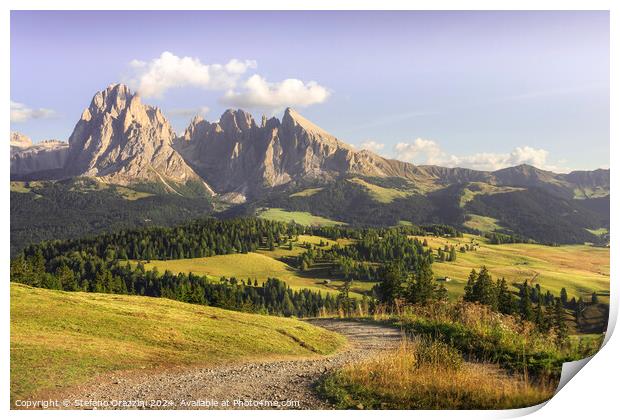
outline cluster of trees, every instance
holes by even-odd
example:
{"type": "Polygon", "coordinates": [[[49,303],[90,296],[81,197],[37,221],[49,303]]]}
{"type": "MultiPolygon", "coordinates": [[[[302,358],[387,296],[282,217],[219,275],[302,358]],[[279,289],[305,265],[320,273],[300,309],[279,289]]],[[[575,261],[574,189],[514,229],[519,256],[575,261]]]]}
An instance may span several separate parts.
{"type": "Polygon", "coordinates": [[[333,276],[337,276],[347,280],[355,279],[363,281],[377,281],[381,279],[381,265],[391,261],[398,261],[407,271],[418,271],[424,259],[430,264],[432,257],[430,250],[425,250],[421,242],[417,239],[411,239],[408,233],[399,227],[394,229],[365,230],[359,235],[355,243],[343,246],[337,244],[328,249],[315,246],[308,249],[297,257],[297,265],[301,271],[306,271],[315,264],[319,263],[328,264],[330,268],[329,273],[333,276]]]}
{"type": "MultiPolygon", "coordinates": [[[[440,246],[438,249],[437,256],[438,260],[442,262],[447,261],[451,262],[456,261],[457,256],[455,247],[451,246],[445,245],[443,249],[440,246]]],[[[465,252],[464,249],[463,252],[465,252]]]]}
{"type": "Polygon", "coordinates": [[[569,305],[566,289],[562,288],[561,297],[556,297],[548,291],[543,295],[539,283],[533,288],[526,280],[519,288],[519,298],[510,291],[504,278],[493,281],[486,267],[483,266],[478,273],[474,269],[470,274],[465,289],[464,300],[483,304],[488,306],[493,310],[506,314],[518,316],[525,321],[533,322],[540,331],[547,332],[554,329],[560,342],[564,342],[568,336],[565,309],[569,305]]]}
{"type": "Polygon", "coordinates": [[[205,197],[183,197],[168,194],[145,196],[139,199],[129,200],[125,198],[126,191],[113,187],[103,188],[95,181],[88,179],[75,179],[64,181],[52,182],[40,181],[25,184],[30,192],[11,192],[10,202],[11,210],[11,254],[15,257],[25,246],[46,240],[75,238],[102,233],[108,231],[148,225],[175,225],[190,219],[201,217],[213,213],[212,199],[205,197]]]}
{"type": "Polygon", "coordinates": [[[51,241],[29,246],[24,249],[24,255],[28,256],[40,251],[46,260],[50,260],[59,255],[80,252],[97,256],[108,261],[130,259],[142,260],[161,259],[177,259],[203,257],[225,254],[251,252],[260,247],[273,247],[288,242],[292,236],[306,233],[307,227],[253,218],[228,220],[206,219],[198,220],[175,227],[156,227],[122,230],[93,237],[60,241],[51,241]]]}
{"type": "Polygon", "coordinates": [[[323,294],[306,289],[293,290],[282,281],[272,278],[259,285],[257,280],[239,280],[235,278],[221,278],[219,282],[210,281],[207,277],[181,273],[175,274],[167,271],[162,274],[158,273],[156,269],[147,271],[142,264],[133,265],[117,261],[105,261],[97,257],[75,253],[54,259],[46,264],[41,251],[29,257],[21,255],[11,262],[11,277],[12,281],[49,289],[135,295],[167,298],[194,304],[201,304],[235,310],[285,316],[309,317],[349,311],[359,305],[356,299],[341,295],[323,294]]]}
{"type": "Polygon", "coordinates": [[[532,241],[515,234],[508,234],[496,232],[486,233],[483,235],[488,239],[490,244],[518,243],[528,243],[532,242],[532,241]]]}
{"type": "MultiPolygon", "coordinates": [[[[350,282],[346,282],[342,292],[338,297],[307,291],[293,291],[277,279],[272,279],[263,285],[231,279],[224,279],[217,284],[202,276],[146,271],[140,263],[132,265],[127,260],[173,259],[203,257],[221,254],[251,252],[260,247],[271,248],[292,243],[301,234],[316,234],[334,239],[349,238],[356,240],[354,244],[326,249],[309,245],[298,261],[302,269],[318,260],[331,261],[331,274],[339,273],[345,280],[358,279],[377,280],[387,272],[381,265],[386,261],[394,262],[400,273],[423,272],[432,263],[432,254],[418,240],[410,239],[408,235],[425,233],[431,230],[438,234],[459,234],[445,226],[419,228],[415,226],[374,229],[355,229],[340,227],[306,227],[291,223],[283,223],[253,218],[226,220],[208,219],[198,220],[175,227],[149,227],[125,230],[78,239],[48,241],[26,247],[11,263],[11,280],[39,287],[64,290],[127,294],[161,297],[234,309],[290,316],[315,316],[320,313],[349,312],[373,304],[368,298],[361,303],[349,297],[350,282]]],[[[424,295],[423,288],[415,294],[410,287],[409,295],[424,295]]]]}
{"type": "Polygon", "coordinates": [[[440,300],[447,300],[448,296],[447,291],[443,285],[438,283],[434,278],[430,260],[424,259],[415,272],[408,271],[400,262],[391,262],[382,266],[380,276],[382,280],[379,284],[375,285],[372,290],[375,297],[391,311],[400,302],[412,304],[426,304],[432,301],[440,300]]]}
{"type": "Polygon", "coordinates": [[[429,224],[427,225],[402,225],[395,227],[358,227],[354,228],[339,226],[326,226],[312,227],[311,230],[314,235],[320,236],[334,240],[345,238],[358,240],[362,239],[370,233],[375,233],[379,238],[391,233],[398,233],[402,235],[415,236],[422,236],[431,235],[439,237],[462,237],[463,233],[451,226],[442,224],[429,224]]]}

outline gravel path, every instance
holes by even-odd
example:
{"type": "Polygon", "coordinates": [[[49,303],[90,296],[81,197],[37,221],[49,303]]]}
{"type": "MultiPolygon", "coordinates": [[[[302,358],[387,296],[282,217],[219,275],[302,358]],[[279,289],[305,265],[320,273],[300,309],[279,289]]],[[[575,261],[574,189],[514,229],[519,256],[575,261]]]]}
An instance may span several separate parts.
{"type": "Polygon", "coordinates": [[[313,386],[321,376],[348,363],[372,357],[379,351],[396,346],[402,337],[399,329],[373,324],[346,320],[318,319],[310,323],[342,334],[348,338],[350,344],[345,350],[330,356],[296,360],[247,363],[210,368],[192,368],[180,370],[168,370],[157,373],[119,374],[101,379],[96,383],[75,388],[62,397],[74,408],[88,408],[86,402],[96,402],[100,408],[119,408],[118,403],[130,408],[144,408],[143,404],[151,408],[190,409],[218,408],[223,409],[291,408],[296,409],[321,409],[330,408],[329,403],[319,398],[313,390],[313,386]],[[84,402],[76,404],[76,399],[84,402]]]}

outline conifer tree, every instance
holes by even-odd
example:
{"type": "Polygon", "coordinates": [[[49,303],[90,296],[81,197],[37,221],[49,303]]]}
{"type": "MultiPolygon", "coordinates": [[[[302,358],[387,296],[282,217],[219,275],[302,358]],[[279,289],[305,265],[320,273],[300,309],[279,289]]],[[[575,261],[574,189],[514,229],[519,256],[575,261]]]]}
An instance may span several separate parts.
{"type": "Polygon", "coordinates": [[[478,276],[473,286],[473,294],[474,300],[484,305],[488,305],[495,310],[497,309],[497,292],[487,268],[483,266],[478,274],[478,276]]]}
{"type": "Polygon", "coordinates": [[[545,317],[543,310],[542,302],[539,300],[536,306],[534,318],[534,322],[536,325],[538,330],[542,332],[547,331],[547,325],[545,317]]]}
{"type": "Polygon", "coordinates": [[[407,293],[407,301],[411,303],[427,304],[435,295],[435,282],[433,273],[430,264],[424,260],[412,279],[409,281],[407,293]]]}
{"type": "Polygon", "coordinates": [[[520,310],[521,315],[522,319],[529,321],[533,321],[533,312],[531,299],[530,288],[528,284],[527,279],[523,284],[521,289],[520,310]]]}
{"type": "Polygon", "coordinates": [[[561,302],[563,306],[563,307],[567,307],[568,301],[568,297],[567,292],[565,287],[564,286],[561,290],[560,295],[561,302]]]}
{"type": "Polygon", "coordinates": [[[514,312],[514,299],[508,288],[506,280],[503,277],[499,282],[497,294],[498,296],[498,310],[503,313],[509,315],[514,312]]]}
{"type": "Polygon", "coordinates": [[[464,289],[464,300],[467,301],[474,302],[473,287],[475,282],[477,278],[477,274],[475,270],[473,268],[468,277],[468,279],[464,289]]]}
{"type": "Polygon", "coordinates": [[[456,261],[457,256],[456,251],[453,245],[450,250],[449,259],[449,261],[456,261]]]}
{"type": "Polygon", "coordinates": [[[554,326],[556,329],[558,344],[562,345],[565,343],[568,337],[568,329],[566,324],[565,317],[564,309],[562,304],[561,299],[556,299],[554,310],[554,326]]]}
{"type": "Polygon", "coordinates": [[[402,284],[405,278],[401,268],[397,263],[388,263],[382,267],[380,275],[381,280],[377,287],[378,297],[381,302],[388,305],[388,307],[393,308],[396,300],[401,296],[402,290],[402,284]]]}

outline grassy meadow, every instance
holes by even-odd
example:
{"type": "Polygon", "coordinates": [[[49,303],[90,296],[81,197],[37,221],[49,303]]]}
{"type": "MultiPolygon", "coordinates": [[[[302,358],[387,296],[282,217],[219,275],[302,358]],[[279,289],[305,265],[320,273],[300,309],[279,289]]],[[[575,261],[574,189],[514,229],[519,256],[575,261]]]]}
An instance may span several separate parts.
{"type": "Polygon", "coordinates": [[[312,196],[321,191],[325,188],[321,187],[318,187],[316,188],[309,188],[289,195],[289,197],[307,197],[312,196]]]}
{"type": "Polygon", "coordinates": [[[481,232],[492,232],[501,230],[501,226],[498,224],[498,220],[490,217],[473,214],[469,214],[468,219],[462,224],[466,227],[477,230],[481,232]]]}
{"type": "MultiPolygon", "coordinates": [[[[587,245],[565,245],[556,247],[534,244],[512,244],[490,245],[485,238],[474,235],[465,235],[461,238],[453,238],[430,236],[416,237],[434,250],[447,246],[455,246],[457,250],[466,244],[475,245],[475,250],[463,252],[457,251],[457,261],[445,262],[435,261],[432,268],[437,279],[448,277],[450,281],[443,283],[454,300],[462,295],[470,271],[485,265],[494,278],[503,277],[516,289],[515,285],[526,280],[540,284],[543,290],[548,290],[558,297],[562,288],[566,287],[569,298],[583,296],[587,302],[592,292],[598,292],[601,302],[607,302],[609,290],[609,248],[594,247],[587,245]]],[[[253,253],[221,255],[201,258],[144,262],[147,269],[157,268],[161,272],[168,270],[174,273],[192,273],[207,276],[217,281],[221,276],[256,279],[261,283],[271,276],[287,282],[294,289],[302,288],[333,293],[338,293],[343,281],[330,277],[324,264],[316,264],[303,273],[290,264],[291,259],[304,252],[306,243],[327,248],[337,243],[342,246],[352,243],[352,240],[342,239],[335,241],[318,236],[300,235],[290,250],[287,243],[272,250],[260,249],[253,253]],[[325,279],[331,280],[326,284],[325,279]]],[[[353,280],[351,288],[354,297],[361,297],[361,293],[368,292],[375,283],[353,280]]]]}
{"type": "Polygon", "coordinates": [[[511,244],[491,245],[482,237],[465,234],[463,238],[417,237],[422,241],[426,239],[429,246],[435,250],[439,247],[454,246],[458,249],[465,244],[477,244],[475,251],[457,252],[457,259],[453,262],[442,262],[436,261],[433,265],[433,271],[437,277],[450,277],[451,281],[444,283],[452,297],[461,295],[471,268],[478,270],[480,266],[486,265],[493,277],[505,277],[509,283],[521,283],[526,280],[540,284],[542,288],[558,296],[562,287],[566,288],[569,296],[585,296],[595,292],[603,295],[608,294],[610,277],[610,249],[584,245],[564,245],[556,247],[534,244],[511,244]]]}
{"type": "Polygon", "coordinates": [[[42,396],[64,387],[83,382],[98,375],[113,371],[194,365],[211,365],[248,360],[262,360],[296,356],[302,357],[335,352],[346,340],[338,334],[289,318],[265,316],[231,311],[205,306],[188,304],[161,298],[90,293],[53,291],[11,283],[11,400],[42,396]]]}
{"type": "Polygon", "coordinates": [[[398,198],[404,198],[413,194],[413,192],[409,191],[405,191],[393,188],[387,188],[376,185],[366,181],[359,178],[353,178],[349,180],[349,181],[365,188],[371,198],[378,202],[383,203],[390,203],[398,198]]]}
{"type": "MultiPolygon", "coordinates": [[[[325,248],[338,244],[342,246],[352,243],[352,240],[344,239],[333,240],[313,235],[298,235],[297,239],[292,245],[292,250],[286,245],[279,246],[272,250],[262,248],[254,252],[243,254],[230,254],[208,257],[172,260],[161,260],[141,261],[147,270],[156,269],[161,273],[167,270],[173,273],[190,273],[207,276],[214,281],[218,281],[222,277],[235,277],[242,280],[255,279],[260,283],[274,277],[286,282],[292,289],[299,289],[306,288],[314,291],[337,294],[344,281],[331,278],[325,274],[323,267],[317,265],[303,273],[286,262],[306,251],[305,245],[310,244],[317,247],[322,243],[325,248]],[[327,285],[326,279],[330,280],[327,285]]],[[[350,297],[362,298],[361,293],[370,290],[374,283],[369,282],[353,281],[350,297]]]]}
{"type": "MultiPolygon", "coordinates": [[[[153,260],[143,263],[147,270],[155,268],[161,273],[167,270],[173,273],[191,273],[199,275],[205,275],[216,282],[222,277],[235,277],[242,280],[255,279],[260,283],[274,277],[286,282],[292,289],[300,289],[304,288],[325,293],[338,294],[343,282],[338,280],[325,284],[325,278],[313,276],[313,270],[303,273],[282,261],[263,254],[250,252],[246,254],[231,254],[200,258],[173,260],[153,260]]],[[[371,287],[373,283],[366,283],[367,288],[360,282],[356,282],[351,297],[362,297],[357,292],[371,287]]]]}
{"type": "Polygon", "coordinates": [[[314,215],[307,212],[293,211],[277,208],[263,208],[256,213],[257,217],[268,220],[287,223],[292,222],[307,226],[327,226],[346,225],[346,223],[341,222],[314,215]]]}
{"type": "MultiPolygon", "coordinates": [[[[478,270],[484,264],[494,278],[505,277],[513,286],[526,280],[540,284],[543,290],[548,290],[558,297],[562,287],[566,287],[569,298],[581,296],[587,301],[591,292],[598,292],[601,302],[607,302],[609,290],[609,248],[594,247],[587,245],[565,245],[557,247],[534,244],[512,244],[490,245],[484,237],[465,234],[463,238],[448,238],[431,236],[417,237],[421,242],[425,240],[433,250],[446,245],[458,248],[466,244],[476,244],[476,251],[458,252],[456,261],[448,262],[435,261],[432,268],[437,279],[449,277],[450,281],[443,283],[453,299],[461,296],[469,274],[472,269],[478,270]]],[[[153,260],[144,264],[147,269],[157,268],[161,272],[168,270],[174,273],[184,272],[205,275],[217,280],[222,276],[264,281],[269,277],[276,277],[286,282],[293,288],[306,288],[336,293],[344,282],[330,277],[319,263],[303,273],[286,262],[305,251],[304,244],[308,243],[319,246],[321,240],[326,248],[338,243],[342,246],[353,242],[345,239],[334,241],[317,236],[301,235],[290,250],[286,244],[273,250],[259,249],[255,253],[220,255],[211,257],[163,261],[153,260]],[[329,284],[325,284],[326,279],[330,280],[329,284]]],[[[374,283],[354,280],[351,287],[354,297],[371,289],[374,283]]]]}

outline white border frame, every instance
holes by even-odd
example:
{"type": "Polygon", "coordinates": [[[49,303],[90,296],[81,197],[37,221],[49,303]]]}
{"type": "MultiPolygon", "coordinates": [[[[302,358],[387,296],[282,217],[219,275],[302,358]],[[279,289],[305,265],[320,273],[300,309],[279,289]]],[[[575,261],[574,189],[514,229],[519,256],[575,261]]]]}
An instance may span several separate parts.
{"type": "MultiPolygon", "coordinates": [[[[611,82],[610,115],[618,115],[619,86],[615,75],[620,74],[619,55],[619,3],[611,0],[580,1],[576,0],[473,0],[467,1],[449,0],[400,2],[395,0],[370,1],[362,0],[340,5],[328,0],[301,1],[265,0],[261,2],[242,0],[198,2],[194,0],[176,0],[172,2],[152,2],[125,0],[57,1],[9,0],[3,3],[1,41],[4,64],[1,69],[4,101],[0,105],[2,131],[7,137],[10,131],[9,110],[10,74],[10,10],[209,10],[409,10],[609,10],[611,34],[611,82]]],[[[534,412],[534,418],[554,416],[565,418],[607,418],[619,406],[616,386],[620,372],[618,357],[620,345],[612,333],[618,314],[619,292],[613,280],[610,287],[610,322],[605,346],[577,376],[546,404],[537,407],[516,410],[466,411],[393,411],[388,414],[381,411],[359,411],[281,412],[277,411],[249,412],[173,412],[175,417],[185,418],[207,416],[218,419],[248,416],[260,419],[284,418],[293,415],[299,418],[335,419],[344,417],[359,418],[378,418],[386,414],[402,418],[468,418],[475,419],[516,417],[534,412]]],[[[4,280],[0,289],[3,301],[0,324],[2,347],[0,388],[3,392],[2,409],[9,411],[9,274],[9,200],[9,165],[2,165],[0,169],[5,180],[0,186],[4,199],[1,203],[4,214],[0,231],[5,239],[0,245],[3,256],[1,266],[4,280]]],[[[105,412],[13,411],[9,413],[16,418],[38,418],[63,419],[69,417],[93,416],[111,418],[133,418],[143,413],[135,411],[105,412]]],[[[616,234],[611,235],[611,279],[617,278],[618,270],[616,259],[619,242],[616,234]]],[[[610,141],[610,168],[618,158],[619,146],[610,141]]],[[[620,214],[616,191],[613,191],[611,205],[611,214],[620,214]]],[[[618,139],[618,123],[611,118],[610,138],[618,139]]],[[[167,412],[149,411],[148,415],[160,418],[171,415],[167,412]]],[[[617,171],[611,170],[612,191],[618,183],[617,171]]],[[[612,218],[610,231],[617,232],[616,220],[612,218]]]]}

